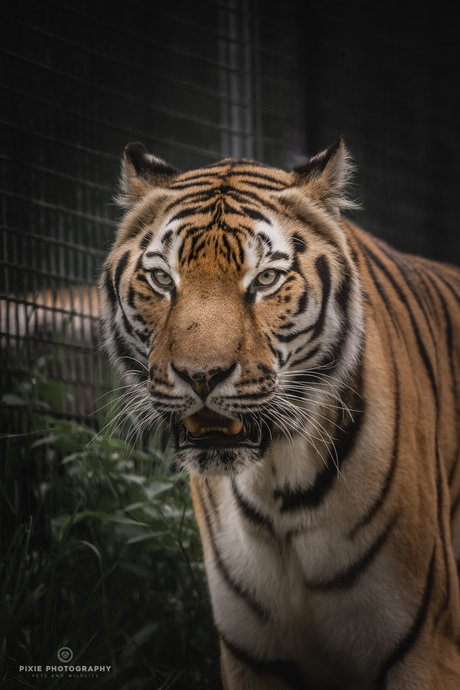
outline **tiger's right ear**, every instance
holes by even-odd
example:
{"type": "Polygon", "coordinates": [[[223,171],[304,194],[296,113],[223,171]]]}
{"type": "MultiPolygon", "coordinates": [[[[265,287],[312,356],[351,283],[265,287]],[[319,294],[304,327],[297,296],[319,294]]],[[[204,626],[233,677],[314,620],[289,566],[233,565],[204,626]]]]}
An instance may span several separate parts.
{"type": "Polygon", "coordinates": [[[354,170],[354,166],[351,161],[342,136],[335,143],[326,150],[316,155],[303,165],[296,167],[293,171],[295,186],[307,189],[310,196],[328,211],[336,215],[342,210],[359,208],[358,204],[349,199],[347,195],[347,187],[351,174],[354,170]]]}
{"type": "Polygon", "coordinates": [[[129,208],[142,199],[152,188],[168,186],[172,179],[178,175],[179,171],[162,160],[150,154],[142,143],[136,142],[126,145],[124,152],[124,160],[122,166],[120,184],[120,192],[116,199],[117,203],[123,207],[129,208]]]}

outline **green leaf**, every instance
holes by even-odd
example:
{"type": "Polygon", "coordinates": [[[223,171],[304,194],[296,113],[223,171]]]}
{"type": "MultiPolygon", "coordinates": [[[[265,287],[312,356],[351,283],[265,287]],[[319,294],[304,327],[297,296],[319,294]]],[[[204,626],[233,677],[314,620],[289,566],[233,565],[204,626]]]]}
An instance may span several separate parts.
{"type": "Polygon", "coordinates": [[[149,499],[151,499],[167,491],[172,489],[174,485],[171,481],[154,481],[145,487],[145,492],[149,499]]]}
{"type": "Polygon", "coordinates": [[[142,522],[122,516],[118,516],[106,513],[99,512],[95,511],[85,511],[78,514],[80,518],[85,517],[93,517],[104,521],[118,523],[122,524],[148,527],[147,523],[142,522]]]}

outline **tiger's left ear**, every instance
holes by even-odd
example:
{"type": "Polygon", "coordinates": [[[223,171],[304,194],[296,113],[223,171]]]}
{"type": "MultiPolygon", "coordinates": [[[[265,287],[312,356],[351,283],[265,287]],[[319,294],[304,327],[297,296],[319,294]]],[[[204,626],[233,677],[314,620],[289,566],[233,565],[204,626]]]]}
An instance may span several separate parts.
{"type": "Polygon", "coordinates": [[[124,152],[124,160],[122,165],[120,185],[120,193],[117,200],[120,205],[128,208],[132,206],[154,187],[166,187],[174,177],[178,175],[179,171],[161,159],[149,153],[142,143],[137,142],[126,145],[124,152]]]}
{"type": "Polygon", "coordinates": [[[294,186],[306,188],[309,195],[329,211],[338,214],[341,210],[357,208],[357,204],[347,197],[347,186],[354,168],[342,137],[340,137],[335,143],[326,150],[313,157],[306,163],[293,169],[294,181],[294,186]]]}

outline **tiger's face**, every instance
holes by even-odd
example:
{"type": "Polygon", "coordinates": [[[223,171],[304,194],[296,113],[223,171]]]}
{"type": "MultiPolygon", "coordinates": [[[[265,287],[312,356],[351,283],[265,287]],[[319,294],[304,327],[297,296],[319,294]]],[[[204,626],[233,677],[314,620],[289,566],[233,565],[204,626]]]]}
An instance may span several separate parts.
{"type": "Polygon", "coordinates": [[[272,438],[297,430],[320,405],[329,376],[343,377],[356,354],[360,316],[356,307],[359,288],[354,281],[347,245],[338,220],[338,203],[334,196],[334,187],[346,159],[341,141],[304,168],[290,174],[246,161],[233,160],[181,175],[137,145],[128,146],[125,156],[125,192],[129,209],[115,245],[105,265],[102,284],[106,338],[110,350],[127,373],[135,396],[150,410],[150,418],[160,418],[174,431],[178,463],[197,473],[236,473],[261,461],[272,438]]]}

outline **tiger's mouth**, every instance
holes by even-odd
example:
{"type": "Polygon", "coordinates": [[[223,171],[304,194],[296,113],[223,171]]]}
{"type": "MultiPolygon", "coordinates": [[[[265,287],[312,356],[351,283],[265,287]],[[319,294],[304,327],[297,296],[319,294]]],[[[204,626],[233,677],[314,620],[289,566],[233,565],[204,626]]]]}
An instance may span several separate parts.
{"type": "Polygon", "coordinates": [[[262,439],[261,431],[253,425],[247,422],[223,416],[205,407],[193,415],[183,419],[179,426],[179,449],[187,448],[234,447],[256,447],[260,446],[262,439]]]}

